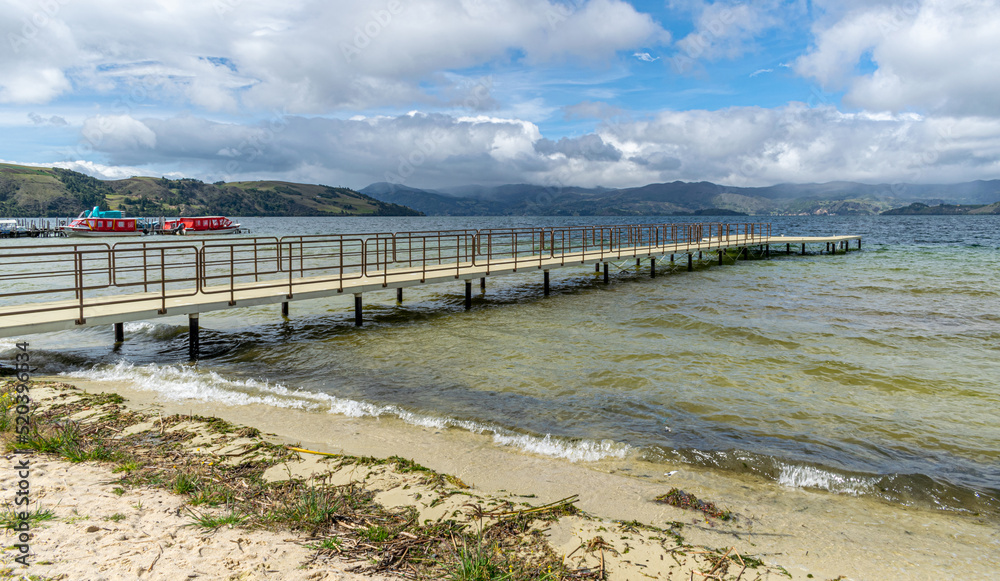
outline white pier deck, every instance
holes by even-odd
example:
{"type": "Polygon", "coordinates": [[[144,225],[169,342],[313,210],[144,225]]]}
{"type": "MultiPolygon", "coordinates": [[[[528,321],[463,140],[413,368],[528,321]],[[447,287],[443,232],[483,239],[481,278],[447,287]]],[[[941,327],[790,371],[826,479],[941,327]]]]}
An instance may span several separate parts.
{"type": "Polygon", "coordinates": [[[770,236],[767,224],[683,224],[445,232],[314,236],[193,241],[124,242],[113,245],[89,243],[10,248],[0,252],[0,337],[12,337],[98,325],[114,325],[121,341],[121,323],[187,314],[192,320],[193,355],[197,354],[197,315],[218,310],[282,303],[286,315],[289,302],[348,294],[355,295],[356,323],[361,325],[361,295],[383,290],[409,287],[465,281],[466,307],[470,307],[472,280],[533,270],[543,270],[547,295],[550,270],[589,264],[603,264],[606,281],[608,262],[648,259],[654,276],[657,258],[682,255],[691,269],[694,255],[717,254],[720,264],[730,249],[752,247],[805,252],[806,245],[825,244],[826,252],[846,251],[854,239],[860,248],[860,235],[844,235],[817,237],[770,236]]]}

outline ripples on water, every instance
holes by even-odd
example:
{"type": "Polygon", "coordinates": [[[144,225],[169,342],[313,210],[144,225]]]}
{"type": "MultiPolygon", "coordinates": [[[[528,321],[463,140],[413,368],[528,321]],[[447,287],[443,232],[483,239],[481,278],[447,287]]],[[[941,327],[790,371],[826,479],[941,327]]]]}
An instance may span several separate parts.
{"type": "MultiPolygon", "coordinates": [[[[995,379],[1000,297],[1000,221],[995,217],[772,218],[775,234],[863,234],[865,251],[835,256],[784,256],[650,278],[626,260],[608,287],[589,268],[553,270],[553,297],[542,298],[540,272],[493,278],[471,312],[464,312],[461,285],[406,289],[406,302],[397,306],[392,292],[366,294],[366,327],[355,330],[349,299],[293,303],[291,320],[282,322],[274,306],[202,315],[202,361],[196,369],[186,364],[186,320],[126,324],[127,342],[115,352],[108,329],[89,329],[32,337],[33,348],[44,354],[42,371],[130,380],[169,395],[233,403],[254,402],[352,415],[393,414],[413,423],[491,433],[498,444],[576,460],[629,455],[659,462],[683,462],[760,476],[786,484],[974,512],[1000,510],[1000,387],[995,379]]],[[[259,236],[284,230],[398,231],[490,225],[528,225],[533,219],[429,218],[414,222],[399,219],[327,221],[312,219],[246,220],[259,236]]],[[[564,219],[539,218],[537,224],[552,224],[564,219]]]]}

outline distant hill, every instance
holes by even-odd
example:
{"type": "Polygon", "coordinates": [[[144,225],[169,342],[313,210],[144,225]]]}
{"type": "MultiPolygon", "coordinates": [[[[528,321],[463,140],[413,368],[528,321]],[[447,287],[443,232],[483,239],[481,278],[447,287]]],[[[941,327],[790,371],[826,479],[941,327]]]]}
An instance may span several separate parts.
{"type": "Polygon", "coordinates": [[[1000,202],[987,205],[964,205],[942,204],[931,206],[921,203],[914,203],[905,207],[884,211],[881,215],[1000,215],[1000,202]]]}
{"type": "Polygon", "coordinates": [[[101,180],[73,171],[57,168],[42,168],[0,164],[0,217],[72,217],[93,206],[122,211],[131,216],[225,215],[230,216],[410,216],[422,214],[408,207],[380,200],[347,188],[274,181],[241,182],[208,184],[192,179],[171,180],[164,178],[140,177],[109,181],[101,180]]]}
{"type": "Polygon", "coordinates": [[[555,187],[520,184],[497,186],[468,186],[438,190],[426,190],[382,182],[363,188],[361,192],[385,201],[409,206],[431,215],[667,215],[688,216],[703,212],[727,211],[739,215],[797,215],[801,214],[872,215],[915,202],[927,204],[989,204],[1000,201],[1000,179],[948,185],[902,184],[864,184],[852,182],[833,182],[821,184],[779,184],[774,186],[745,188],[720,185],[709,182],[670,182],[623,189],[555,187]]]}

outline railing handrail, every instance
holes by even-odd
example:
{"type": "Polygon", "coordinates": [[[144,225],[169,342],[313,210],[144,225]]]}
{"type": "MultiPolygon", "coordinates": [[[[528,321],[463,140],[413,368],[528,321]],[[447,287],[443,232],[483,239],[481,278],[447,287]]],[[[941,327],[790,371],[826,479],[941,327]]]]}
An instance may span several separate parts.
{"type": "MultiPolygon", "coordinates": [[[[367,277],[381,278],[383,286],[389,286],[389,277],[419,274],[422,282],[432,273],[453,272],[458,279],[466,266],[485,267],[487,275],[498,266],[543,268],[547,260],[557,259],[560,266],[577,261],[609,260],[634,255],[636,250],[651,254],[716,249],[735,243],[748,245],[767,244],[772,226],[766,223],[712,223],[623,224],[523,227],[306,235],[220,239],[101,242],[85,242],[0,248],[0,284],[0,300],[33,295],[65,294],[84,321],[85,308],[147,300],[153,295],[165,313],[167,299],[203,294],[228,294],[230,304],[237,304],[242,284],[252,282],[255,289],[286,288],[289,299],[302,284],[335,284],[341,292],[345,281],[367,277]],[[44,278],[63,282],[37,289],[10,288],[10,281],[44,278]],[[32,263],[32,270],[4,272],[10,262],[32,263]],[[121,290],[142,287],[144,296],[122,296],[121,290]]],[[[52,311],[52,304],[37,305],[0,306],[0,316],[52,311]]]]}

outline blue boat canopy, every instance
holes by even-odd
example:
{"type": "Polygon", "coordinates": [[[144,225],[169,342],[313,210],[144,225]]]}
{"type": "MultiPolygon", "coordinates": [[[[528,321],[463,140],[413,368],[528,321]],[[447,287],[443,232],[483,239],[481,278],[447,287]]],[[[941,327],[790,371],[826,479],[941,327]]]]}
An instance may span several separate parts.
{"type": "Polygon", "coordinates": [[[115,219],[119,219],[123,217],[121,211],[106,210],[102,211],[99,208],[99,206],[95,206],[91,211],[87,213],[86,218],[96,218],[115,219]]]}

